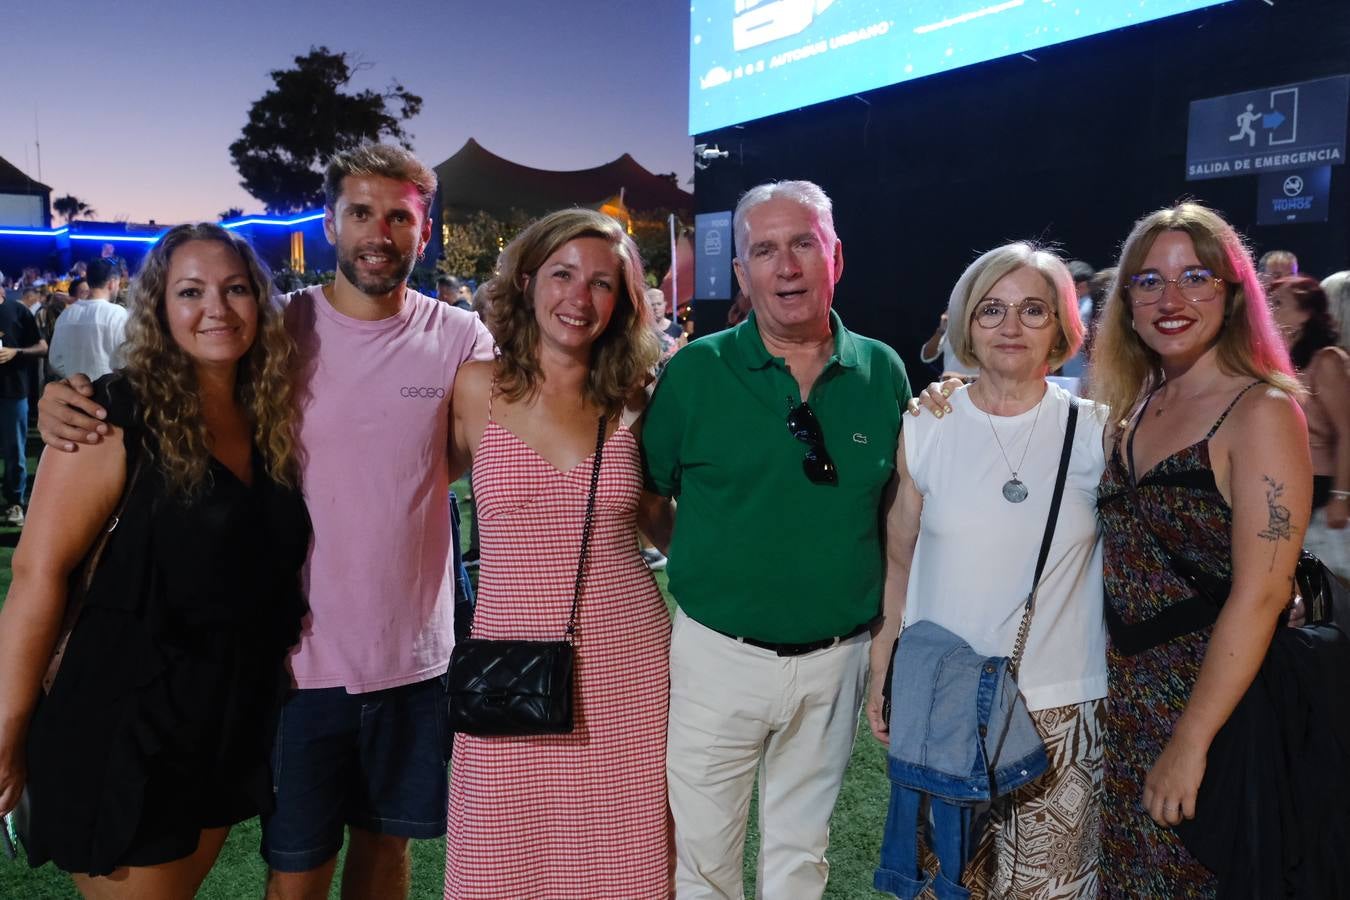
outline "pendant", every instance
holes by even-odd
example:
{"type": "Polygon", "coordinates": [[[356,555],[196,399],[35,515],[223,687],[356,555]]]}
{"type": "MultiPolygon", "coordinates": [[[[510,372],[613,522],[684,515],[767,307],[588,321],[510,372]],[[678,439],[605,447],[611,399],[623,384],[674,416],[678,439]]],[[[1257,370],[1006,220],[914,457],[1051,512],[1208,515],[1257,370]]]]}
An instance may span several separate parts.
{"type": "Polygon", "coordinates": [[[1002,494],[1007,501],[1013,503],[1022,503],[1028,496],[1028,491],[1024,483],[1014,476],[1002,485],[1002,494]]]}

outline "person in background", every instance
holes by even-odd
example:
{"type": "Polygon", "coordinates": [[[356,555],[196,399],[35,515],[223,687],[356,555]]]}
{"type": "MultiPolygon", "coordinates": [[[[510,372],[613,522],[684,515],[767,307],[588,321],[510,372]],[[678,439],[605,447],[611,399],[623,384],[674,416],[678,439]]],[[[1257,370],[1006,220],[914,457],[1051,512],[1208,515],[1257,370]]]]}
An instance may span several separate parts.
{"type": "MultiPolygon", "coordinates": [[[[127,266],[123,258],[116,254],[115,246],[111,243],[104,243],[101,248],[100,253],[100,258],[108,263],[112,266],[112,271],[116,273],[120,276],[124,276],[127,270],[127,266]]],[[[113,292],[115,297],[117,292],[113,292]]]]}
{"type": "MultiPolygon", "coordinates": [[[[41,337],[50,344],[56,321],[60,314],[73,302],[69,294],[62,292],[54,291],[46,297],[35,313],[34,317],[41,337]]],[[[71,284],[77,284],[81,287],[85,287],[78,279],[71,284]]]]}
{"type": "Polygon", "coordinates": [[[443,274],[437,278],[437,299],[464,310],[472,310],[472,293],[467,284],[457,277],[443,274]]]}
{"type": "Polygon", "coordinates": [[[1299,265],[1297,257],[1291,250],[1276,249],[1264,253],[1260,258],[1258,266],[1258,273],[1267,286],[1276,279],[1299,274],[1299,265]]]}
{"type": "Polygon", "coordinates": [[[0,303],[0,459],[4,465],[3,480],[0,484],[4,505],[3,521],[10,526],[22,526],[24,522],[24,507],[27,484],[27,437],[31,383],[35,375],[35,362],[47,353],[48,343],[43,340],[34,316],[27,305],[18,300],[2,299],[0,303]]]}
{"type": "Polygon", "coordinates": [[[1092,282],[1097,272],[1091,264],[1081,260],[1073,260],[1067,263],[1067,267],[1073,279],[1079,308],[1080,320],[1085,323],[1090,319],[1092,311],[1092,282]]]}
{"type": "Polygon", "coordinates": [[[683,329],[668,317],[668,301],[660,288],[646,288],[645,299],[653,318],[653,329],[661,345],[663,358],[668,358],[675,350],[684,345],[685,335],[683,329]]]}
{"type": "Polygon", "coordinates": [[[1336,325],[1340,335],[1339,344],[1343,349],[1350,350],[1350,270],[1333,273],[1321,282],[1321,286],[1328,299],[1328,312],[1331,319],[1336,325]]]}
{"type": "MultiPolygon", "coordinates": [[[[1085,325],[1090,322],[1093,312],[1092,282],[1097,272],[1092,265],[1081,260],[1072,260],[1066,265],[1073,279],[1080,319],[1085,325]]],[[[1086,375],[1089,362],[1089,346],[1085,341],[1076,353],[1064,362],[1057,374],[1063,377],[1082,380],[1086,375]]],[[[1075,393],[1082,392],[1076,389],[1075,393]]]]}
{"type": "MultiPolygon", "coordinates": [[[[34,317],[40,336],[49,346],[54,335],[55,325],[60,315],[73,301],[71,295],[58,291],[52,291],[36,311],[34,317]]],[[[29,389],[29,409],[30,421],[35,420],[37,413],[37,405],[42,387],[54,377],[45,357],[33,357],[31,379],[29,389]]],[[[70,287],[87,295],[89,291],[83,279],[75,278],[70,283],[70,287]]]]}
{"type": "Polygon", "coordinates": [[[95,379],[121,367],[123,360],[122,346],[125,342],[128,317],[127,309],[110,301],[120,291],[121,281],[113,266],[104,257],[92,261],[88,267],[89,297],[73,304],[56,320],[48,363],[55,374],[64,378],[78,372],[95,379]]]}
{"type": "Polygon", "coordinates": [[[1350,449],[1350,354],[1336,344],[1340,334],[1328,311],[1328,297],[1316,280],[1306,276],[1291,276],[1273,281],[1268,297],[1273,316],[1288,347],[1293,366],[1307,392],[1304,407],[1307,419],[1313,470],[1312,516],[1303,545],[1343,579],[1350,580],[1350,449]]]}
{"type": "MultiPolygon", "coordinates": [[[[687,338],[682,328],[667,317],[668,302],[663,291],[659,288],[652,287],[645,290],[645,300],[651,312],[653,323],[653,331],[660,343],[662,355],[654,369],[655,377],[659,377],[666,363],[675,352],[687,343],[687,338]]],[[[652,544],[646,536],[640,533],[639,538],[641,555],[650,570],[655,571],[665,570],[668,563],[666,556],[652,544]]]]}
{"type": "Polygon", "coordinates": [[[749,298],[738,288],[728,309],[726,328],[734,327],[744,320],[749,313],[751,308],[749,298]]]}
{"type": "MultiPolygon", "coordinates": [[[[1125,241],[1094,351],[1093,395],[1110,408],[1110,422],[1127,423],[1113,442],[1097,498],[1104,543],[1103,564],[1109,634],[1102,886],[1103,898],[1214,898],[1220,875],[1200,865],[1174,828],[1194,816],[1211,745],[1256,677],[1284,612],[1311,505],[1312,477],[1305,420],[1297,398],[1301,393],[1250,256],[1234,229],[1211,209],[1188,201],[1144,216],[1125,241]]],[[[1276,816],[1245,810],[1233,814],[1261,815],[1260,828],[1275,831],[1263,862],[1277,865],[1282,846],[1293,839],[1276,816]]],[[[1254,860],[1239,852],[1224,860],[1236,874],[1254,860]]],[[[1293,843],[1312,849],[1320,834],[1293,843]]],[[[1257,765],[1284,765],[1265,758],[1257,765]]]]}
{"type": "Polygon", "coordinates": [[[920,360],[937,369],[936,363],[941,362],[940,380],[945,380],[952,377],[957,377],[963,380],[972,380],[976,374],[977,370],[962,363],[952,351],[946,335],[948,330],[948,313],[945,311],[940,314],[937,325],[933,333],[920,349],[920,360]]]}
{"type": "MultiPolygon", "coordinates": [[[[59,291],[51,281],[24,290],[21,300],[39,325],[39,335],[50,346],[50,335],[41,327],[42,309],[58,295],[59,291]]],[[[36,419],[36,406],[42,386],[45,382],[45,354],[34,353],[25,361],[29,368],[28,387],[28,425],[36,419]]]]}
{"type": "MultiPolygon", "coordinates": [[[[452,560],[451,568],[454,575],[455,604],[454,629],[456,643],[467,637],[471,627],[475,598],[473,586],[461,552],[461,531],[462,525],[459,498],[452,488],[449,492],[449,505],[452,530],[451,540],[452,560]]],[[[452,300],[459,294],[457,280],[451,276],[442,275],[437,280],[437,299],[442,302],[457,306],[452,300]]]]}
{"type": "Polygon", "coordinates": [[[467,311],[472,311],[474,292],[469,283],[462,280],[455,293],[454,305],[467,311]]]}
{"type": "Polygon", "coordinates": [[[31,827],[25,841],[30,866],[54,861],[86,897],[167,900],[192,896],[211,868],[232,825],[271,809],[269,747],[288,680],[284,659],[299,637],[305,603],[299,574],[311,533],[300,491],[289,361],[294,349],[272,300],[268,273],[247,242],[213,224],[176,226],[150,250],[135,288],[127,366],[95,384],[95,395],[108,412],[109,439],[75,454],[54,452],[43,456],[28,527],[13,557],[13,580],[0,616],[0,814],[13,808],[26,785],[31,801],[31,827]],[[69,578],[115,513],[118,527],[107,540],[50,688],[38,702],[67,606],[69,578]]]}

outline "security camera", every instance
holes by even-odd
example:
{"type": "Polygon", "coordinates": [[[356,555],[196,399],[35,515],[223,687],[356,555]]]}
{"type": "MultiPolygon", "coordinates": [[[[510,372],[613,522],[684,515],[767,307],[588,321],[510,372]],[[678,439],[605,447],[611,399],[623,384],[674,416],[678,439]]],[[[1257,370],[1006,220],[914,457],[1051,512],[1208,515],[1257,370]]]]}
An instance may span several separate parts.
{"type": "Polygon", "coordinates": [[[703,170],[707,169],[713,160],[729,158],[729,152],[721,150],[715,145],[710,147],[705,144],[696,144],[694,148],[695,169],[703,170]]]}

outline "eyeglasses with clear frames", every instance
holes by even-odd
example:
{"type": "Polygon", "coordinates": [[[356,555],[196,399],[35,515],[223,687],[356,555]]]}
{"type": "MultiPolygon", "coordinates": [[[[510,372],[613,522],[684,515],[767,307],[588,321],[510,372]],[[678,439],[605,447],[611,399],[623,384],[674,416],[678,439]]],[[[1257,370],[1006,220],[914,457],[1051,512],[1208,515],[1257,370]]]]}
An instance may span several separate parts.
{"type": "Polygon", "coordinates": [[[1183,270],[1174,280],[1166,278],[1156,271],[1141,272],[1130,277],[1126,292],[1134,306],[1147,306],[1156,304],[1161,300],[1168,284],[1175,285],[1180,295],[1186,300],[1193,303],[1207,302],[1215,299],[1224,281],[1207,268],[1195,267],[1183,270]]]}
{"type": "Polygon", "coordinates": [[[1055,316],[1055,311],[1048,302],[1037,298],[1026,298],[1020,301],[1010,302],[994,298],[986,298],[977,305],[972,315],[972,320],[982,328],[991,329],[998,327],[1002,324],[1010,307],[1016,309],[1018,319],[1024,327],[1037,330],[1047,327],[1055,316]]]}

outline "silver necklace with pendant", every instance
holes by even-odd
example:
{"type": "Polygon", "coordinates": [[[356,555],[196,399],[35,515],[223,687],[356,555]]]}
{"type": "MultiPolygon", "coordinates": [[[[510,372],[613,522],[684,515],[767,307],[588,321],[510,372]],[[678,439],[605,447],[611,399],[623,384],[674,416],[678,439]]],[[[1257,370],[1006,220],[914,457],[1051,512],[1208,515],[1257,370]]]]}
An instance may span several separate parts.
{"type": "Polygon", "coordinates": [[[1026,458],[1043,403],[1044,397],[1042,401],[1038,402],[1036,414],[1033,421],[1021,459],[1017,468],[1013,468],[989,413],[985,414],[1005,462],[1011,473],[1011,478],[1002,485],[1002,492],[1004,499],[1011,503],[1020,503],[1026,500],[1029,494],[1027,487],[1017,476],[1026,458]]]}

